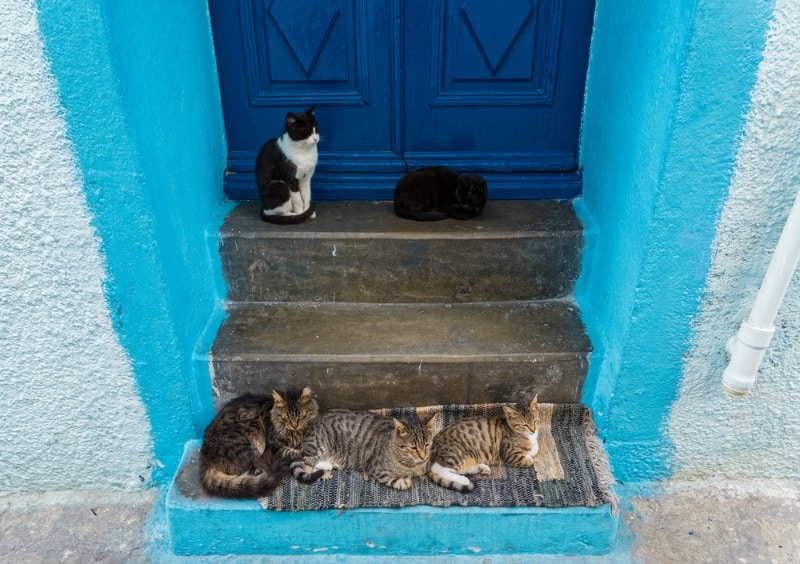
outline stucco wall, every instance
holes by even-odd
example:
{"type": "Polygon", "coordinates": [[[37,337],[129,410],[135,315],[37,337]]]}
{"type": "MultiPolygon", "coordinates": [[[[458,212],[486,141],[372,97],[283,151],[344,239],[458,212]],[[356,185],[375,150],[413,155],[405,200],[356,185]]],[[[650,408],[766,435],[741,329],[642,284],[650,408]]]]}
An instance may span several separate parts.
{"type": "Polygon", "coordinates": [[[678,393],[692,325],[706,283],[717,221],[727,194],[774,4],[747,0],[681,0],[633,3],[623,0],[598,2],[589,69],[582,144],[584,196],[575,206],[588,225],[582,272],[575,291],[595,348],[592,356],[583,399],[593,407],[616,478],[627,482],[655,480],[671,476],[675,447],[666,432],[670,414],[678,393]]]}
{"type": "Polygon", "coordinates": [[[721,377],[726,364],[725,343],[747,316],[791,204],[800,186],[800,57],[800,5],[791,0],[778,0],[768,37],[729,194],[718,226],[710,271],[692,339],[693,345],[684,365],[681,391],[669,419],[669,435],[675,446],[676,478],[727,476],[731,478],[780,477],[800,477],[800,368],[800,275],[796,273],[775,324],[776,332],[752,393],[744,399],[731,398],[721,391],[721,377]]]}
{"type": "Polygon", "coordinates": [[[131,363],[113,329],[104,292],[107,271],[85,199],[82,176],[66,135],[65,124],[50,69],[45,58],[33,0],[4,0],[0,12],[0,411],[3,415],[3,430],[0,434],[0,494],[45,490],[138,488],[149,479],[152,451],[150,427],[133,378],[131,363]]]}
{"type": "Polygon", "coordinates": [[[220,297],[225,293],[214,236],[226,211],[221,188],[227,154],[207,3],[194,1],[168,2],[161,0],[71,0],[68,11],[52,0],[39,0],[38,21],[66,120],[66,131],[83,177],[86,201],[102,245],[108,278],[105,290],[114,329],[131,359],[136,383],[150,423],[156,463],[151,477],[156,484],[169,482],[178,465],[185,441],[196,438],[214,413],[206,355],[222,315],[220,297]]]}

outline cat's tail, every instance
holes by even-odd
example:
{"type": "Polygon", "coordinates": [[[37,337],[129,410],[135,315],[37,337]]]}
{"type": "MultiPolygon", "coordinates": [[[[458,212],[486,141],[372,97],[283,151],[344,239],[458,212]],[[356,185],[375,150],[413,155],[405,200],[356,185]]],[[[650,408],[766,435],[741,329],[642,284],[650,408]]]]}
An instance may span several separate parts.
{"type": "Polygon", "coordinates": [[[307,210],[299,214],[291,215],[265,214],[262,208],[261,219],[267,222],[279,225],[289,225],[302,223],[311,219],[315,211],[315,207],[312,203],[307,210]]]}
{"type": "Polygon", "coordinates": [[[315,482],[323,476],[324,470],[319,469],[315,471],[311,472],[306,471],[306,467],[305,462],[301,459],[294,461],[291,465],[291,471],[295,479],[302,483],[306,483],[307,484],[315,482]]]}
{"type": "Polygon", "coordinates": [[[209,468],[203,475],[203,486],[209,494],[225,497],[248,498],[263,497],[283,483],[283,477],[267,472],[259,474],[226,474],[214,468],[209,468]]]}
{"type": "Polygon", "coordinates": [[[471,493],[475,488],[475,484],[467,477],[454,471],[453,469],[447,467],[441,466],[438,462],[434,462],[428,471],[428,477],[435,483],[443,487],[463,493],[471,493]]]}
{"type": "Polygon", "coordinates": [[[257,474],[249,473],[235,475],[227,474],[213,467],[204,470],[202,474],[202,482],[204,487],[210,494],[223,497],[238,498],[259,498],[267,495],[280,485],[286,472],[275,473],[263,471],[257,474]]]}

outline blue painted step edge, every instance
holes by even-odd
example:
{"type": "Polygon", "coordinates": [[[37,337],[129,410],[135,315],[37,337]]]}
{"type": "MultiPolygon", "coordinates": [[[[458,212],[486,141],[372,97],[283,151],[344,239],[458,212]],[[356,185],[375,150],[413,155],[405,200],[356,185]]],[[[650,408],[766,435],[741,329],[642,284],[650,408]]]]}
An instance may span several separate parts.
{"type": "MultiPolygon", "coordinates": [[[[255,500],[192,500],[182,495],[173,479],[167,497],[167,518],[172,550],[177,555],[259,554],[292,556],[341,554],[373,556],[500,555],[548,554],[569,555],[593,555],[607,553],[613,548],[618,526],[618,515],[613,515],[609,504],[600,507],[546,508],[521,507],[501,508],[455,507],[443,508],[425,506],[385,509],[332,510],[291,512],[266,511],[255,500]]],[[[181,468],[200,445],[200,441],[191,441],[185,445],[181,468]]]]}

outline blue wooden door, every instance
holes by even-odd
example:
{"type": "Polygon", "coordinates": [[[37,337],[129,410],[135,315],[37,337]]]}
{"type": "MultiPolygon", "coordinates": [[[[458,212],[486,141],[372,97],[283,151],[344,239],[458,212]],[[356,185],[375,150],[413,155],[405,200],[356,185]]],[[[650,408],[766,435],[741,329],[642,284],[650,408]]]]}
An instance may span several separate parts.
{"type": "Polygon", "coordinates": [[[225,190],[232,199],[257,199],[253,173],[256,152],[265,140],[280,133],[285,112],[301,110],[315,103],[321,128],[320,159],[313,183],[313,199],[390,198],[397,179],[406,171],[428,164],[443,164],[460,170],[483,173],[489,182],[490,198],[568,198],[580,193],[577,149],[594,0],[209,0],[229,150],[225,190]]]}

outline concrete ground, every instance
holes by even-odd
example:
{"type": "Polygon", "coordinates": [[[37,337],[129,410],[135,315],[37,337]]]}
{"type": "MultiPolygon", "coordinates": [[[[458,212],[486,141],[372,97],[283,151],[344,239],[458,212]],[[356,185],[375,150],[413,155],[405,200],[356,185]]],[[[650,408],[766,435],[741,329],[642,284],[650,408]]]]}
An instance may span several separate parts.
{"type": "MultiPolygon", "coordinates": [[[[623,495],[619,540],[613,553],[600,557],[552,558],[548,557],[492,558],[487,556],[443,559],[451,561],[506,562],[546,562],[561,561],[599,564],[623,562],[661,563],[749,563],[764,562],[785,563],[800,562],[800,482],[776,484],[670,485],[669,490],[652,495],[623,495]]],[[[270,562],[270,558],[218,558],[204,559],[174,558],[164,551],[164,527],[149,520],[158,505],[157,493],[107,494],[68,492],[0,498],[0,563],[100,562],[225,561],[270,562]]],[[[320,561],[343,561],[341,557],[324,558],[320,561]]],[[[274,559],[283,562],[295,559],[283,557],[274,559]]],[[[412,561],[429,560],[416,557],[412,561]]]]}
{"type": "Polygon", "coordinates": [[[754,563],[758,562],[783,563],[800,562],[800,483],[784,483],[779,486],[764,484],[760,486],[733,484],[718,486],[695,487],[684,485],[661,495],[629,498],[622,513],[623,535],[626,535],[632,562],[721,563],[754,563]]]}
{"type": "Polygon", "coordinates": [[[41,495],[29,495],[0,498],[0,563],[28,563],[150,562],[146,553],[144,529],[157,501],[157,492],[149,492],[126,494],[105,494],[89,492],[60,492],[41,495]]]}

